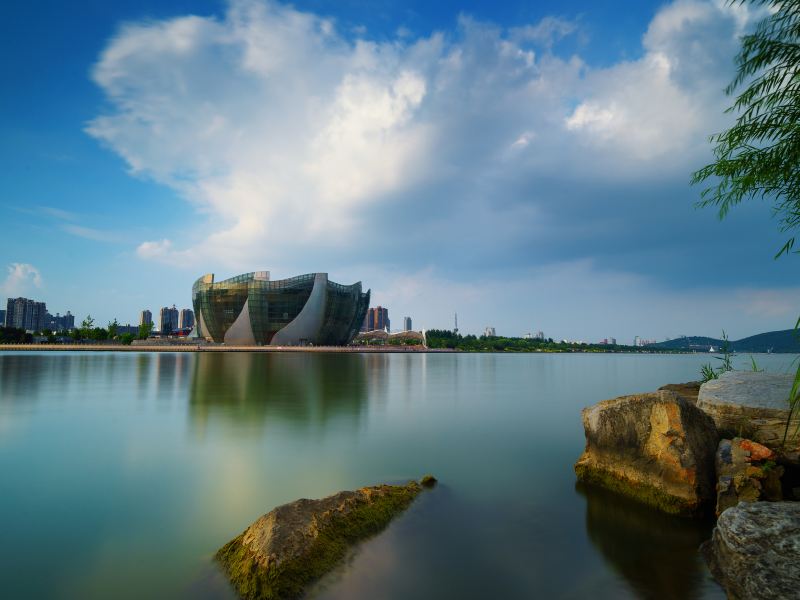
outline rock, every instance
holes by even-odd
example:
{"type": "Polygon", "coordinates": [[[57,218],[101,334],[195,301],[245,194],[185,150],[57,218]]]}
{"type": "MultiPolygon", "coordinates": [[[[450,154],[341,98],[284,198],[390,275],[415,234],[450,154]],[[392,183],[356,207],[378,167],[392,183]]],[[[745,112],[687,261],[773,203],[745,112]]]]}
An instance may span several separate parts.
{"type": "Polygon", "coordinates": [[[702,546],[702,551],[715,578],[724,587],[730,599],[762,600],[800,598],[800,571],[797,567],[800,562],[800,502],[757,502],[740,504],[723,512],[718,520],[711,539],[702,546]]]}
{"type": "Polygon", "coordinates": [[[796,453],[800,445],[800,436],[794,438],[787,449],[781,449],[789,411],[788,398],[795,375],[745,371],[731,371],[721,374],[719,379],[706,382],[700,388],[697,406],[712,417],[721,435],[730,438],[738,436],[748,438],[775,450],[781,450],[782,455],[796,453]]]}
{"type": "Polygon", "coordinates": [[[739,501],[754,502],[760,500],[778,501],[783,499],[781,487],[781,477],[785,469],[775,463],[776,454],[764,446],[750,440],[738,438],[732,440],[724,439],[720,441],[715,458],[716,473],[718,478],[716,512],[718,517],[725,509],[738,505],[739,501]]]}
{"type": "Polygon", "coordinates": [[[663,390],[672,391],[676,393],[683,398],[693,404],[697,403],[699,391],[702,382],[698,381],[692,382],[674,384],[668,384],[659,388],[659,391],[663,390]]]}
{"type": "Polygon", "coordinates": [[[671,514],[696,515],[705,511],[713,502],[715,487],[714,457],[717,446],[718,436],[712,419],[675,392],[663,390],[654,393],[626,396],[598,403],[581,411],[587,441],[585,451],[574,467],[579,480],[604,486],[642,501],[671,514]]]}
{"type": "Polygon", "coordinates": [[[419,484],[426,488],[432,488],[437,485],[438,481],[434,476],[429,474],[422,477],[419,484]]]}
{"type": "Polygon", "coordinates": [[[413,481],[405,485],[382,485],[341,492],[319,500],[301,499],[278,507],[256,520],[244,532],[221,548],[216,556],[239,595],[246,599],[279,599],[300,597],[308,584],[319,578],[343,558],[351,545],[382,530],[398,514],[407,508],[423,488],[413,481]]]}

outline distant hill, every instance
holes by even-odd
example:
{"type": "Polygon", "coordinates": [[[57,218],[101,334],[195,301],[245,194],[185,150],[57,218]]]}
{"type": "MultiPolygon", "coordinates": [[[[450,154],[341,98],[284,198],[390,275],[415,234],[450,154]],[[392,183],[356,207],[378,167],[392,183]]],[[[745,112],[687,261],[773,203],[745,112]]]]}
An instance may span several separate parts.
{"type": "MultiPolygon", "coordinates": [[[[800,331],[790,329],[759,334],[728,343],[732,352],[752,352],[757,353],[771,351],[777,353],[800,353],[800,331]]],[[[700,336],[689,336],[648,345],[650,347],[659,349],[692,350],[707,352],[712,345],[718,352],[724,341],[720,339],[700,336]]]]}

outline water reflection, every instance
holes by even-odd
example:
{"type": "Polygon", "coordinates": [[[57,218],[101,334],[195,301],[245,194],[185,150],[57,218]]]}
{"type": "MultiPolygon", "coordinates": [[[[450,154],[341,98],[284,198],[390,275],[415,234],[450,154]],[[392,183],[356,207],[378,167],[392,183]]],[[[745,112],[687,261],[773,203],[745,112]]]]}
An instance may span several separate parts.
{"type": "Polygon", "coordinates": [[[702,542],[710,537],[712,523],[668,516],[617,494],[592,486],[577,484],[575,489],[587,499],[586,527],[589,538],[611,567],[623,577],[638,597],[668,600],[683,600],[708,596],[710,583],[708,572],[697,550],[702,542]]]}
{"type": "Polygon", "coordinates": [[[203,431],[217,419],[224,423],[240,424],[248,431],[260,431],[254,424],[262,424],[273,417],[296,427],[323,426],[333,419],[342,418],[351,425],[356,426],[366,405],[367,391],[367,375],[364,357],[338,354],[198,353],[195,357],[189,397],[189,410],[192,427],[198,432],[203,431]]]}

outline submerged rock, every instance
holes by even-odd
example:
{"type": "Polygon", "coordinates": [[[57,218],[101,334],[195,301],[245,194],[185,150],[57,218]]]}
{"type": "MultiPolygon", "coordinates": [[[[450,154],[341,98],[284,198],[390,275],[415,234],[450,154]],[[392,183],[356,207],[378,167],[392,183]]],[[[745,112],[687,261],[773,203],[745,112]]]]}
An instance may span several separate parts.
{"type": "Polygon", "coordinates": [[[732,440],[724,439],[720,441],[715,459],[717,478],[717,494],[716,513],[718,517],[726,509],[738,505],[739,501],[754,502],[760,500],[778,501],[783,499],[781,487],[781,478],[785,467],[775,464],[776,454],[764,446],[750,440],[738,438],[732,440]]]}
{"type": "Polygon", "coordinates": [[[790,448],[782,449],[784,434],[789,412],[788,400],[794,375],[747,371],[730,371],[720,375],[719,379],[708,381],[702,385],[699,392],[697,406],[712,417],[721,435],[730,438],[738,436],[748,438],[782,453],[795,454],[800,446],[800,436],[790,440],[790,448]]]}
{"type": "Polygon", "coordinates": [[[328,571],[344,556],[351,545],[384,529],[393,518],[408,507],[422,489],[418,483],[412,481],[405,485],[382,485],[341,492],[319,500],[301,499],[278,507],[256,520],[241,534],[220,549],[216,556],[239,595],[247,599],[272,599],[295,598],[301,596],[307,585],[328,571]]]}
{"type": "Polygon", "coordinates": [[[800,594],[800,571],[797,567],[800,562],[800,502],[757,502],[753,503],[742,503],[726,510],[720,515],[710,541],[703,545],[702,549],[712,573],[724,588],[731,599],[763,600],[797,598],[800,594]]]}
{"type": "Polygon", "coordinates": [[[587,441],[585,451],[574,467],[579,480],[613,489],[672,514],[695,515],[702,513],[713,502],[715,489],[714,455],[717,448],[718,434],[711,418],[675,392],[664,390],[653,393],[626,396],[598,403],[581,411],[587,441]]]}

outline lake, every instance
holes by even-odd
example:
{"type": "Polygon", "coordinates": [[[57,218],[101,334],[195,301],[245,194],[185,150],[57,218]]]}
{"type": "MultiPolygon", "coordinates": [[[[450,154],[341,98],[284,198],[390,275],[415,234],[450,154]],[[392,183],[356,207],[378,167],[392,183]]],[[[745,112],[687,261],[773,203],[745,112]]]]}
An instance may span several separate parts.
{"type": "MultiPolygon", "coordinates": [[[[0,595],[7,598],[232,598],[232,592],[212,561],[214,552],[262,514],[282,503],[383,482],[402,482],[431,472],[441,481],[384,532],[358,547],[345,562],[311,590],[311,597],[321,599],[370,598],[725,598],[697,554],[697,546],[710,535],[710,523],[666,517],[613,495],[577,486],[572,466],[585,445],[579,409],[601,400],[698,378],[701,364],[713,359],[703,355],[526,354],[409,354],[0,352],[0,595]]],[[[759,355],[756,362],[771,371],[788,371],[792,355],[759,355]]],[[[750,355],[735,356],[736,366],[749,369],[750,355]]]]}

